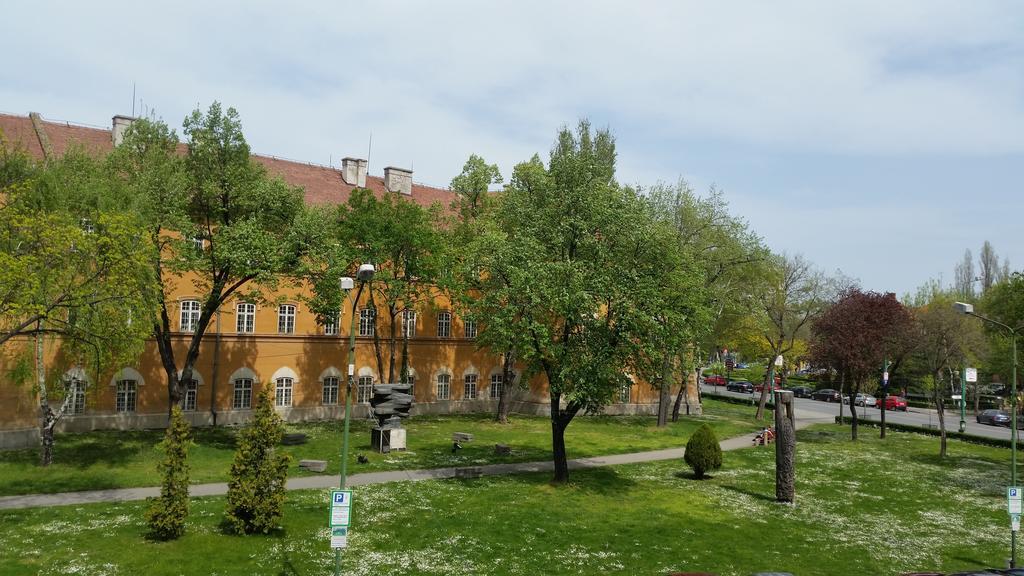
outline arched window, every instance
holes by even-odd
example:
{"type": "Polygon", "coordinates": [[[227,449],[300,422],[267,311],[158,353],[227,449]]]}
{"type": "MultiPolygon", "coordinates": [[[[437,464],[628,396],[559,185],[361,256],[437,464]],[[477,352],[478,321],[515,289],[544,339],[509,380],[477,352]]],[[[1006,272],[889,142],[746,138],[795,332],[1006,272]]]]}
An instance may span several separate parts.
{"type": "Polygon", "coordinates": [[[236,370],[229,379],[232,384],[233,390],[232,409],[251,409],[254,383],[257,379],[256,374],[249,368],[243,367],[236,370]]]}
{"type": "Polygon", "coordinates": [[[320,381],[322,384],[322,404],[327,405],[336,405],[339,403],[340,391],[340,384],[342,379],[341,372],[335,368],[331,367],[323,372],[320,377],[320,381]]]}

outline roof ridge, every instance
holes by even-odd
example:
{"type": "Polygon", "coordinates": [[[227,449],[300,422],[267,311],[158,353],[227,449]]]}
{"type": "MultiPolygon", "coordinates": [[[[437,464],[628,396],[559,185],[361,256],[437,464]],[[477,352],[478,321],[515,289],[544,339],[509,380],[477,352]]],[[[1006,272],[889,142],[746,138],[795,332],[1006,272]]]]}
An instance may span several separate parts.
{"type": "MultiPolygon", "coordinates": [[[[288,163],[293,165],[317,168],[330,171],[340,175],[342,171],[341,167],[326,165],[314,162],[294,159],[266,153],[252,152],[253,158],[263,158],[269,160],[288,163]]],[[[43,124],[64,128],[69,127],[109,134],[112,132],[112,127],[105,127],[73,121],[46,118],[39,114],[39,118],[43,124]]],[[[423,190],[429,190],[446,193],[452,193],[450,188],[425,183],[414,179],[412,183],[415,188],[423,190]]],[[[0,111],[0,115],[25,121],[32,122],[32,114],[20,114],[0,111]]],[[[367,177],[376,181],[384,182],[384,174],[368,174],[367,177]]],[[[180,143],[187,146],[186,142],[180,143]]]]}

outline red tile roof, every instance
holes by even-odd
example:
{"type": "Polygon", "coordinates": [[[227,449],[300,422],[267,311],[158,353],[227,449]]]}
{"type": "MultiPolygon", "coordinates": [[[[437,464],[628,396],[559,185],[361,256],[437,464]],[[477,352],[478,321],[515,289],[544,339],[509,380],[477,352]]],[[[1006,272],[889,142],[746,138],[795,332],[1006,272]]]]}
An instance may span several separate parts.
{"type": "MultiPolygon", "coordinates": [[[[355,186],[345,183],[339,169],[260,155],[253,154],[254,159],[264,165],[270,174],[277,175],[289,184],[303,188],[305,192],[305,199],[308,204],[337,204],[346,202],[355,186]]],[[[99,155],[106,154],[113,148],[111,130],[43,120],[42,124],[55,154],[62,155],[73,145],[81,145],[87,152],[99,155]]],[[[0,114],[0,132],[8,141],[21,144],[34,157],[43,158],[43,151],[30,117],[0,114]]],[[[411,199],[422,206],[429,206],[437,201],[446,209],[455,198],[455,193],[450,190],[421,185],[413,183],[411,199]]],[[[386,193],[383,177],[367,175],[366,186],[379,197],[386,193]]]]}

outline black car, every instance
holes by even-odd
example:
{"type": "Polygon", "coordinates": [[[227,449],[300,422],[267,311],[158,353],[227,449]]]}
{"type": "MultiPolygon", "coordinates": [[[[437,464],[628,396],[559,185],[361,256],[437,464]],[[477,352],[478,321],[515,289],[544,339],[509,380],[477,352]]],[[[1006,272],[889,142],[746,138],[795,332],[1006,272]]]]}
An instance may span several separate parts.
{"type": "Polygon", "coordinates": [[[1004,411],[996,409],[989,409],[981,412],[976,416],[977,422],[992,425],[997,425],[1008,426],[1010,422],[1010,415],[1004,411]]]}
{"type": "Polygon", "coordinates": [[[810,398],[813,392],[812,388],[805,386],[797,386],[790,388],[790,390],[796,398],[810,398]]]}
{"type": "Polygon", "coordinates": [[[840,393],[833,389],[820,389],[812,393],[810,397],[814,400],[817,400],[829,402],[840,402],[841,398],[840,393]]]}
{"type": "Polygon", "coordinates": [[[728,391],[734,392],[749,393],[753,392],[754,386],[751,382],[747,381],[735,381],[727,384],[726,389],[728,391]]]}

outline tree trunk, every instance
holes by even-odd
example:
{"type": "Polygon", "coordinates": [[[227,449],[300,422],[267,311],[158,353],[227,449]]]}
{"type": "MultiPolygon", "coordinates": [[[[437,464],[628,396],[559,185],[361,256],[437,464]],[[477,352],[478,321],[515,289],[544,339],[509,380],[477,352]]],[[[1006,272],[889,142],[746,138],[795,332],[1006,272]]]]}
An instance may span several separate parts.
{"type": "Polygon", "coordinates": [[[670,387],[672,379],[671,358],[669,353],[664,351],[659,390],[659,397],[657,421],[657,427],[667,427],[669,410],[669,404],[671,400],[670,391],[670,387]]]}
{"type": "Polygon", "coordinates": [[[858,431],[858,418],[855,401],[856,395],[856,391],[859,390],[859,385],[854,384],[851,388],[849,396],[851,419],[851,440],[856,442],[858,431]]]}
{"type": "MultiPolygon", "coordinates": [[[[553,483],[566,483],[569,478],[564,436],[565,430],[582,406],[571,402],[564,411],[560,407],[560,392],[549,392],[550,400],[550,413],[552,428],[552,449],[554,469],[553,483]]],[[[549,375],[549,391],[551,381],[549,375]]]]}
{"type": "Polygon", "coordinates": [[[886,437],[886,407],[887,391],[888,385],[884,385],[882,389],[881,403],[880,412],[880,438],[883,439],[886,437]]]}
{"type": "MultiPolygon", "coordinates": [[[[383,379],[384,375],[382,349],[380,334],[380,326],[378,325],[377,310],[373,294],[374,294],[371,281],[369,293],[369,302],[370,308],[373,312],[373,345],[377,371],[378,379],[383,379]]],[[[389,325],[391,330],[394,331],[394,318],[391,314],[391,307],[388,308],[389,318],[389,325]]],[[[354,376],[358,383],[358,375],[354,376]]]]}
{"type": "MultiPolygon", "coordinates": [[[[787,413],[792,407],[780,401],[781,393],[775,396],[776,402],[775,418],[776,442],[776,498],[778,502],[794,503],[795,499],[795,432],[787,413]]],[[[786,394],[790,404],[793,396],[786,394]]]]}
{"type": "MultiPolygon", "coordinates": [[[[397,335],[395,331],[395,318],[397,318],[397,313],[391,310],[392,322],[388,343],[389,347],[388,370],[388,383],[395,381],[395,356],[397,345],[397,335]]],[[[404,338],[407,330],[405,323],[405,315],[403,310],[401,328],[404,338]]]]}
{"type": "Polygon", "coordinates": [[[754,418],[760,420],[764,418],[765,405],[766,405],[770,390],[774,388],[774,358],[778,356],[777,353],[770,362],[768,368],[765,381],[763,385],[761,395],[759,399],[758,407],[754,418]]]}
{"type": "Polygon", "coordinates": [[[936,376],[934,391],[934,400],[937,409],[940,433],[940,457],[946,457],[947,453],[947,439],[944,415],[944,403],[941,394],[941,370],[936,376]]]}
{"type": "Polygon", "coordinates": [[[673,406],[671,416],[671,422],[677,422],[685,399],[686,415],[702,415],[702,408],[699,384],[700,368],[686,371],[686,380],[682,382],[673,406]]]}
{"type": "Polygon", "coordinates": [[[41,431],[41,442],[40,465],[46,467],[52,463],[53,455],[53,447],[55,442],[54,435],[54,427],[56,423],[54,413],[48,405],[43,407],[43,411],[41,431]]]}
{"type": "Polygon", "coordinates": [[[698,369],[687,371],[685,382],[681,384],[686,390],[685,398],[686,404],[686,411],[687,415],[699,416],[703,414],[699,384],[698,369]]]}
{"type": "Polygon", "coordinates": [[[403,344],[399,377],[399,381],[407,384],[409,372],[409,359],[408,344],[409,340],[406,332],[403,332],[403,344]]]}
{"type": "Polygon", "coordinates": [[[45,377],[45,367],[43,357],[42,322],[37,320],[36,325],[35,344],[35,367],[38,393],[40,404],[40,436],[41,442],[40,465],[46,467],[52,462],[52,450],[53,440],[51,427],[49,438],[46,433],[53,413],[48,402],[48,394],[45,377]]]}
{"type": "Polygon", "coordinates": [[[679,388],[672,410],[671,420],[674,422],[678,421],[681,406],[683,401],[684,395],[688,386],[688,382],[679,388]]]}
{"type": "Polygon", "coordinates": [[[496,416],[496,422],[507,425],[510,408],[510,400],[509,396],[512,384],[515,378],[514,367],[516,356],[514,351],[510,350],[505,352],[503,356],[502,373],[502,387],[500,392],[496,416]]]}
{"type": "Polygon", "coordinates": [[[560,417],[560,413],[557,396],[553,396],[551,400],[552,449],[554,468],[553,483],[563,483],[567,482],[569,477],[568,473],[567,458],[564,436],[565,427],[560,417]]]}
{"type": "Polygon", "coordinates": [[[841,424],[843,417],[844,410],[842,401],[843,395],[845,391],[845,371],[840,376],[840,381],[839,390],[840,394],[839,417],[839,423],[841,424]]]}

